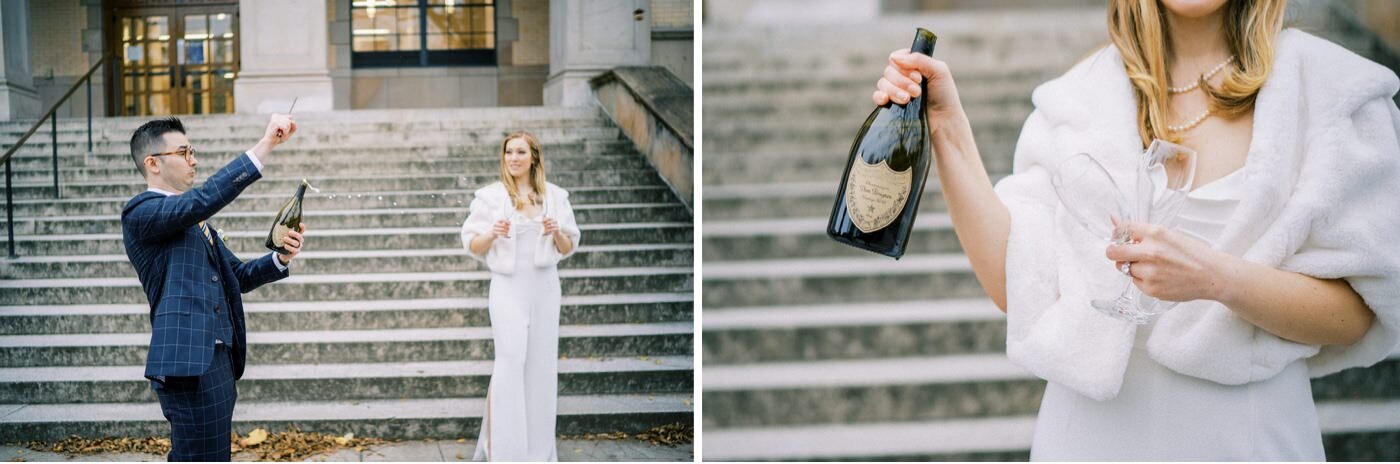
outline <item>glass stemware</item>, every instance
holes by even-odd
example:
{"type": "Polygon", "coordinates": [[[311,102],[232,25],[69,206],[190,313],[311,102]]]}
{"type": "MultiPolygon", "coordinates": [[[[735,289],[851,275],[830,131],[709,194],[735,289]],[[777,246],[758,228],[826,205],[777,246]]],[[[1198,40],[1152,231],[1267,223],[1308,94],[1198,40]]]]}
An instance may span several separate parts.
{"type": "MultiPolygon", "coordinates": [[[[1057,197],[1076,221],[1094,236],[1113,245],[1131,244],[1132,238],[1125,224],[1137,221],[1172,227],[1194,180],[1196,153],[1187,147],[1155,139],[1137,163],[1133,192],[1123,192],[1101,164],[1086,153],[1072,155],[1060,164],[1051,180],[1057,197]]],[[[1145,324],[1153,317],[1175,306],[1176,302],[1165,302],[1143,294],[1126,274],[1127,266],[1123,266],[1125,288],[1115,300],[1097,299],[1091,301],[1092,306],[1103,313],[1138,324],[1145,324]]]]}

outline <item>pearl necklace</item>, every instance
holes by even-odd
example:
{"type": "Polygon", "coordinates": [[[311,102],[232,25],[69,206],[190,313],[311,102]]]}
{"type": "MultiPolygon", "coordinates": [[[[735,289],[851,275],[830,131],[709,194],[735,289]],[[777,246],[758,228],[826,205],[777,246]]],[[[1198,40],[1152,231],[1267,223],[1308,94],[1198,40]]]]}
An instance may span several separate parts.
{"type": "Polygon", "coordinates": [[[1199,86],[1201,81],[1208,80],[1220,71],[1235,59],[1235,55],[1232,55],[1217,65],[1206,73],[1202,75],[1200,79],[1193,81],[1190,85],[1182,87],[1169,87],[1169,94],[1178,94],[1188,92],[1194,90],[1199,86]]]}
{"type": "MultiPolygon", "coordinates": [[[[1197,89],[1202,81],[1207,81],[1235,59],[1233,54],[1230,57],[1218,64],[1190,85],[1183,87],[1169,87],[1169,94],[1179,94],[1191,91],[1197,89]]],[[[1209,108],[1185,124],[1175,125],[1168,125],[1167,130],[1172,133],[1183,132],[1194,128],[1199,125],[1208,117],[1213,113],[1209,108]]]]}
{"type": "Polygon", "coordinates": [[[1186,124],[1176,125],[1168,125],[1168,131],[1174,133],[1187,131],[1201,124],[1212,112],[1208,109],[1196,117],[1186,124]]]}

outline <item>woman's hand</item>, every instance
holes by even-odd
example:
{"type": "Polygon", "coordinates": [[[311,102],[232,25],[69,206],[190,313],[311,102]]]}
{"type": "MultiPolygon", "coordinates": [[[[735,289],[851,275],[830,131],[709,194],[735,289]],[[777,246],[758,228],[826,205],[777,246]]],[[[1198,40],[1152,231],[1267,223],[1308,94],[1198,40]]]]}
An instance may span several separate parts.
{"type": "Polygon", "coordinates": [[[1283,339],[1310,345],[1350,345],[1361,339],[1371,327],[1376,315],[1344,279],[1321,279],[1252,262],[1215,250],[1185,235],[1157,225],[1134,223],[1126,226],[1137,243],[1107,248],[1107,257],[1115,261],[1131,263],[1131,274],[1135,283],[1145,294],[1167,301],[1206,299],[1222,303],[1236,315],[1254,325],[1283,339]]]}
{"type": "Polygon", "coordinates": [[[1006,251],[1010,228],[1010,213],[997,195],[979,153],[970,123],[961,105],[951,73],[946,63],[922,54],[911,54],[907,48],[891,53],[883,76],[878,82],[872,100],[877,106],[892,102],[903,104],[920,95],[920,82],[926,81],[925,109],[928,121],[936,171],[947,205],[947,209],[960,243],[968,256],[973,271],[982,287],[997,306],[1004,311],[1006,307],[1006,251]]]}
{"type": "Polygon", "coordinates": [[[561,232],[558,221],[553,218],[547,217],[542,220],[543,230],[545,236],[551,237],[557,250],[561,253],[566,255],[573,250],[573,243],[567,235],[561,232]]]}
{"type": "Polygon", "coordinates": [[[1130,232],[1133,243],[1122,245],[1110,245],[1106,252],[1108,258],[1115,261],[1120,270],[1127,262],[1134,284],[1145,294],[1166,301],[1187,301],[1201,299],[1220,301],[1225,284],[1226,276],[1224,271],[1230,262],[1239,259],[1231,255],[1212,249],[1202,242],[1184,234],[1156,224],[1140,223],[1129,223],[1123,226],[1130,232]]]}
{"type": "Polygon", "coordinates": [[[505,219],[494,222],[492,229],[492,238],[508,238],[511,225],[510,221],[505,219]]]}
{"type": "Polygon", "coordinates": [[[559,230],[558,222],[554,219],[549,217],[545,217],[542,221],[543,230],[544,234],[551,236],[558,234],[559,230]]]}
{"type": "Polygon", "coordinates": [[[963,112],[957,90],[947,63],[925,55],[911,52],[905,48],[891,53],[882,78],[877,83],[877,89],[872,96],[874,103],[879,106],[891,101],[901,105],[920,95],[921,90],[919,83],[927,78],[929,95],[925,102],[925,106],[931,125],[935,125],[942,121],[950,120],[950,116],[962,117],[963,112]]]}

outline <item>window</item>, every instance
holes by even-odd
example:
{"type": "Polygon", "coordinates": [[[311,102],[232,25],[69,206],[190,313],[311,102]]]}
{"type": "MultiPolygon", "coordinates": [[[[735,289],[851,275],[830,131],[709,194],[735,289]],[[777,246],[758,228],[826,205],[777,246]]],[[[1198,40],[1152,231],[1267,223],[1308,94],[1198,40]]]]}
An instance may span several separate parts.
{"type": "Polygon", "coordinates": [[[351,8],[352,26],[352,67],[468,66],[496,65],[495,34],[495,12],[493,0],[353,0],[351,8]]]}

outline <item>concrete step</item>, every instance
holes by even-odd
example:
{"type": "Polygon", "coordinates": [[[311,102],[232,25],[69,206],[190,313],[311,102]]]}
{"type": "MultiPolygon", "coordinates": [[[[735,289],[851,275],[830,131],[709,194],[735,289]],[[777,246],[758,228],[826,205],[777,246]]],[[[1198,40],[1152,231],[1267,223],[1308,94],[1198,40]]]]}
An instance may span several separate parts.
{"type": "MultiPolygon", "coordinates": [[[[434,160],[493,161],[499,159],[499,143],[398,143],[386,144],[373,142],[315,147],[297,147],[289,143],[275,150],[268,160],[267,165],[362,161],[369,162],[388,160],[434,160]]],[[[583,158],[624,156],[639,157],[630,141],[619,139],[586,139],[578,142],[542,144],[542,152],[546,161],[583,158]]],[[[133,165],[128,148],[118,147],[108,150],[88,151],[59,151],[59,168],[100,166],[117,167],[133,165]]],[[[246,151],[251,145],[239,143],[212,146],[195,142],[198,151],[197,158],[204,167],[221,166],[246,151]]],[[[12,160],[12,169],[52,169],[52,150],[45,149],[42,153],[15,154],[12,160]]]]}
{"type": "MultiPolygon", "coordinates": [[[[1023,461],[1028,459],[1035,420],[1033,415],[939,421],[804,425],[775,428],[706,428],[703,455],[709,461],[794,460],[878,461],[885,460],[937,461],[1023,461]]],[[[1318,412],[1328,461],[1349,461],[1395,460],[1400,452],[1393,444],[1400,435],[1392,431],[1400,427],[1400,401],[1338,401],[1318,404],[1318,412]]]]}
{"type": "MultiPolygon", "coordinates": [[[[351,363],[379,363],[478,360],[492,359],[493,353],[490,327],[455,327],[451,328],[248,332],[248,361],[249,365],[351,363]]],[[[115,334],[14,335],[0,336],[0,367],[116,366],[144,364],[150,341],[150,332],[115,334]]],[[[598,324],[561,326],[559,351],[561,358],[612,357],[687,355],[692,353],[693,324],[689,322],[658,322],[638,324],[598,324]]]]}
{"type": "MultiPolygon", "coordinates": [[[[277,149],[269,159],[269,165],[280,159],[307,160],[355,157],[361,159],[381,159],[412,155],[429,156],[491,157],[499,155],[500,141],[465,142],[451,134],[430,138],[395,140],[369,139],[352,142],[296,143],[291,141],[277,149]],[[284,153],[288,158],[277,158],[284,153]]],[[[541,142],[541,151],[544,157],[551,159],[557,156],[602,155],[613,153],[635,153],[628,141],[609,134],[595,134],[541,142]]],[[[59,143],[59,167],[80,166],[101,161],[119,162],[124,156],[130,162],[129,142],[107,142],[95,145],[90,153],[85,142],[59,143]]],[[[221,139],[194,141],[198,154],[208,159],[227,159],[242,153],[252,147],[257,139],[248,140],[221,139]]],[[[53,151],[48,141],[40,142],[32,138],[11,159],[15,162],[26,162],[26,168],[47,163],[52,167],[53,151]]]]}
{"type": "MultiPolygon", "coordinates": [[[[797,123],[772,122],[737,125],[733,127],[716,128],[712,131],[707,124],[705,136],[706,150],[714,150],[720,153],[759,154],[771,152],[792,153],[815,153],[824,160],[832,160],[835,165],[844,165],[846,157],[828,157],[821,154],[838,153],[849,154],[850,147],[870,110],[867,106],[865,113],[838,121],[826,120],[814,120],[797,123]]],[[[976,143],[996,145],[1014,144],[1018,137],[1027,113],[1016,115],[1005,115],[998,120],[984,121],[972,121],[976,143]]],[[[1009,161],[999,161],[999,156],[987,156],[995,153],[982,153],[987,168],[994,172],[1005,172],[1010,170],[1009,161]]],[[[707,158],[706,167],[710,164],[707,158]]]]}
{"type": "MultiPolygon", "coordinates": [[[[312,174],[332,173],[349,175],[396,174],[404,175],[442,173],[499,173],[500,162],[497,158],[476,157],[469,159],[405,159],[399,156],[381,155],[357,159],[346,157],[287,162],[281,160],[264,166],[262,174],[267,177],[291,177],[312,174]]],[[[545,160],[546,173],[608,169],[642,169],[648,167],[647,161],[638,156],[611,156],[571,157],[545,160]]],[[[105,161],[84,166],[60,166],[60,181],[99,181],[103,180],[124,181],[140,178],[129,157],[121,162],[105,161]]],[[[52,181],[52,166],[42,160],[31,160],[25,168],[12,169],[12,181],[24,183],[52,181]]],[[[221,159],[214,162],[200,161],[201,170],[215,169],[227,163],[221,159]]]]}
{"type": "MultiPolygon", "coordinates": [[[[250,365],[238,385],[239,401],[316,401],[326,399],[349,400],[384,400],[406,398],[443,398],[486,397],[493,361],[437,361],[431,362],[281,365],[250,365]]],[[[144,365],[105,367],[37,367],[0,369],[0,403],[54,404],[77,403],[145,403],[158,401],[143,375],[144,365]]],[[[692,371],[693,361],[690,356],[676,356],[576,359],[559,360],[559,391],[561,395],[634,394],[690,394],[693,390],[692,371]]]]}
{"type": "MultiPolygon", "coordinates": [[[[373,190],[445,190],[478,188],[499,180],[498,173],[398,175],[369,174],[353,175],[336,175],[332,173],[309,173],[303,176],[281,177],[263,177],[244,192],[259,193],[283,192],[289,197],[304,179],[327,193],[373,190]]],[[[549,181],[567,190],[584,187],[660,186],[665,185],[654,169],[644,168],[628,170],[599,170],[558,172],[548,176],[549,181]]],[[[147,185],[141,178],[133,176],[130,181],[108,180],[60,182],[61,198],[82,198],[124,196],[130,197],[147,189],[147,185]]],[[[18,182],[12,183],[15,199],[53,198],[53,182],[49,181],[18,182]]],[[[202,185],[209,174],[207,171],[196,177],[196,185],[202,185]]]]}
{"type": "MultiPolygon", "coordinates": [[[[739,428],[765,430],[817,424],[842,424],[929,423],[964,423],[969,420],[1023,416],[1033,417],[1038,410],[1045,383],[998,354],[989,354],[788,363],[771,363],[734,366],[706,366],[705,397],[706,406],[705,423],[707,431],[739,428]]],[[[1400,402],[1400,389],[1394,387],[1399,356],[1374,367],[1347,371],[1352,377],[1337,375],[1316,379],[1312,383],[1319,409],[1336,402],[1400,402]],[[1376,390],[1374,396],[1356,396],[1357,390],[1376,390]],[[1365,378],[1363,385],[1353,381],[1365,378]]]]}
{"type": "MultiPolygon", "coordinates": [[[[326,230],[308,229],[308,252],[314,251],[346,251],[462,248],[460,234],[461,228],[459,224],[452,227],[417,227],[326,230]]],[[[581,245],[615,245],[649,243],[693,243],[693,226],[688,222],[664,222],[589,224],[580,225],[582,236],[581,245]]],[[[101,234],[48,235],[16,236],[16,252],[22,256],[108,255],[125,254],[121,233],[101,234]]],[[[268,232],[264,226],[253,230],[226,229],[223,234],[229,248],[236,251],[258,252],[263,249],[268,232]]],[[[0,249],[6,249],[9,240],[0,240],[0,249]]]]}
{"type": "Polygon", "coordinates": [[[704,401],[706,405],[704,426],[717,428],[787,426],[807,424],[898,422],[1032,415],[1038,410],[1045,383],[1007,360],[1003,354],[983,354],[781,363],[765,363],[729,366],[705,365],[704,401]]]}
{"type": "MultiPolygon", "coordinates": [[[[327,230],[396,227],[460,227],[471,211],[465,207],[431,208],[329,209],[337,206],[310,199],[303,202],[302,221],[310,229],[327,230]]],[[[580,224],[607,224],[637,222],[648,220],[678,222],[691,220],[690,212],[678,203],[647,203],[643,204],[619,204],[577,205],[573,207],[575,218],[580,224]]],[[[121,217],[117,214],[18,218],[15,219],[15,235],[107,234],[123,232],[121,217]]],[[[220,229],[249,230],[265,228],[270,230],[276,219],[277,209],[258,212],[221,212],[209,220],[209,224],[220,229]]]]}
{"type": "MultiPolygon", "coordinates": [[[[292,329],[314,331],[433,328],[456,327],[489,327],[488,298],[484,295],[461,298],[437,298],[386,300],[355,300],[296,302],[245,302],[246,322],[250,331],[267,332],[292,329]]],[[[150,305],[144,302],[131,304],[80,304],[0,306],[0,335],[93,334],[115,334],[150,332],[150,305]]],[[[694,305],[692,292],[674,292],[571,296],[562,297],[561,324],[568,325],[688,322],[693,319],[694,305]]]]}
{"type": "MultiPolygon", "coordinates": [[[[280,148],[299,149],[338,148],[359,145],[384,147],[434,145],[464,147],[468,153],[487,154],[499,151],[499,145],[506,132],[458,132],[448,131],[426,132],[330,132],[317,135],[306,136],[300,132],[280,148]]],[[[551,153],[555,150],[593,145],[597,142],[618,142],[622,132],[615,127],[602,126],[593,128],[545,129],[536,134],[542,145],[542,153],[551,153]]],[[[196,132],[197,138],[190,141],[198,149],[209,153],[242,152],[256,144],[263,134],[261,129],[254,133],[244,134],[204,134],[196,132]]],[[[47,132],[45,138],[36,132],[18,152],[28,156],[52,156],[53,146],[52,132],[47,132]]],[[[93,140],[92,152],[113,154],[130,151],[129,134],[125,140],[114,136],[111,140],[93,140]]],[[[57,145],[59,152],[79,154],[89,152],[86,136],[65,141],[60,139],[57,145]]]]}
{"type": "MultiPolygon", "coordinates": [[[[475,136],[495,134],[501,136],[516,130],[538,133],[562,132],[571,130],[615,127],[609,120],[597,118],[571,118],[567,117],[511,121],[458,121],[448,120],[426,121],[337,121],[313,117],[308,121],[305,116],[294,116],[298,123],[298,136],[312,139],[349,133],[434,133],[455,132],[475,136]]],[[[186,117],[182,119],[187,134],[196,137],[247,137],[255,141],[263,135],[268,122],[267,118],[242,120],[223,124],[209,124],[202,116],[195,118],[186,117]]],[[[97,118],[93,120],[92,140],[129,141],[134,130],[150,118],[144,118],[127,123],[123,118],[97,118]]],[[[85,119],[59,118],[59,141],[87,141],[88,131],[85,119]]],[[[21,128],[12,124],[0,125],[0,140],[16,140],[31,127],[31,123],[21,128]]],[[[51,137],[52,130],[47,121],[30,138],[51,137]]]]}
{"type": "MultiPolygon", "coordinates": [[[[327,274],[315,275],[297,274],[244,295],[243,301],[305,301],[376,298],[391,299],[476,296],[488,294],[491,272],[477,271],[473,272],[418,272],[327,274]]],[[[148,301],[136,277],[117,278],[19,279],[0,280],[0,305],[39,305],[85,303],[140,303],[148,301]]],[[[595,295],[621,293],[687,292],[693,288],[693,268],[688,267],[651,267],[559,270],[563,295],[595,295]]]]}
{"type": "MultiPolygon", "coordinates": [[[[704,56],[706,69],[705,86],[711,85],[711,68],[718,82],[729,82],[745,76],[774,76],[786,74],[803,73],[813,76],[846,76],[851,69],[875,70],[875,79],[888,61],[889,52],[899,48],[907,48],[915,27],[895,32],[870,30],[879,26],[854,24],[843,27],[852,34],[841,38],[862,37],[858,43],[834,44],[822,48],[830,39],[797,39],[809,42],[800,48],[791,46],[773,46],[771,42],[795,39],[780,32],[771,37],[736,41],[732,47],[710,43],[707,36],[704,56]],[[905,35],[901,41],[896,35],[905,35]]],[[[1022,32],[1015,37],[941,36],[932,56],[949,63],[954,70],[963,69],[973,75],[997,72],[1008,74],[1049,69],[1064,69],[1107,40],[1103,23],[1103,16],[1099,16],[1095,29],[1075,31],[1069,30],[1046,33],[1022,32]]]]}
{"type": "MultiPolygon", "coordinates": [[[[240,401],[233,414],[234,430],[245,437],[255,427],[278,432],[294,425],[307,432],[313,431],[336,435],[351,433],[360,436],[394,439],[415,439],[477,436],[485,406],[484,398],[441,398],[433,399],[270,402],[240,401]]],[[[100,403],[95,404],[37,405],[0,405],[0,441],[57,440],[73,435],[88,437],[115,436],[164,436],[170,431],[157,403],[100,403]]],[[[694,408],[689,394],[628,394],[624,395],[579,395],[561,396],[558,403],[557,433],[570,435],[622,431],[634,433],[665,424],[692,420],[694,408]]]]}
{"type": "MultiPolygon", "coordinates": [[[[705,83],[705,104],[722,111],[721,116],[760,115],[810,115],[799,111],[808,110],[817,114],[843,114],[851,108],[837,104],[871,103],[869,98],[887,63],[883,56],[870,68],[852,66],[826,73],[795,75],[778,70],[749,73],[707,73],[705,83]]],[[[1030,103],[1030,90],[1065,70],[1062,64],[1037,69],[1007,70],[998,68],[982,70],[959,68],[957,62],[947,62],[958,84],[960,101],[968,108],[994,106],[1009,104],[1026,105],[1030,103]]]]}
{"type": "MultiPolygon", "coordinates": [[[[434,127],[448,127],[499,126],[505,128],[566,127],[571,121],[593,123],[608,118],[600,109],[590,107],[496,107],[492,108],[473,108],[357,110],[341,110],[329,112],[294,112],[297,123],[319,122],[323,125],[365,123],[419,130],[434,127]]],[[[268,115],[227,114],[215,115],[185,116],[181,118],[188,130],[200,129],[232,131],[241,128],[266,128],[268,115]]],[[[127,116],[93,119],[94,128],[123,128],[128,133],[152,118],[147,116],[127,116]]],[[[21,132],[30,128],[36,120],[12,120],[0,123],[0,130],[21,132]]],[[[86,130],[86,118],[59,118],[59,130],[86,130]]]]}
{"type": "MultiPolygon", "coordinates": [[[[442,190],[369,190],[354,192],[330,192],[318,193],[308,189],[303,200],[308,204],[317,204],[329,209],[352,210],[420,208],[468,207],[474,197],[471,189],[446,189],[442,190]]],[[[71,215],[118,215],[131,196],[14,200],[15,218],[48,217],[71,215]]],[[[576,207],[599,204],[664,203],[678,201],[666,186],[629,187],[581,187],[570,190],[569,202],[576,207]]],[[[292,194],[287,192],[269,192],[265,190],[259,193],[245,192],[219,213],[242,212],[277,211],[292,194]]]]}
{"type": "Polygon", "coordinates": [[[945,356],[1005,352],[1005,317],[991,301],[984,298],[840,304],[825,304],[707,309],[705,315],[702,349],[707,367],[721,367],[738,364],[851,360],[921,356],[945,356]]]}
{"type": "MultiPolygon", "coordinates": [[[[824,180],[801,182],[776,182],[772,183],[707,185],[703,197],[707,225],[734,222],[757,221],[776,219],[792,220],[801,219],[817,220],[828,217],[835,203],[842,173],[838,171],[832,177],[810,177],[824,180]]],[[[931,172],[919,204],[920,215],[937,214],[947,210],[936,173],[931,172]]]]}
{"type": "MultiPolygon", "coordinates": [[[[298,275],[334,274],[356,269],[380,272],[426,272],[485,271],[489,270],[484,263],[470,258],[463,247],[446,249],[381,250],[347,251],[306,251],[297,256],[294,272],[298,275]]],[[[99,277],[128,277],[136,274],[125,255],[82,255],[78,256],[24,256],[11,260],[0,260],[0,280],[17,279],[21,277],[41,279],[99,277]]],[[[571,257],[559,263],[559,269],[576,269],[657,266],[685,267],[693,265],[694,251],[691,244],[678,243],[674,244],[640,244],[583,246],[571,257]]],[[[271,252],[265,249],[239,252],[239,257],[245,261],[263,257],[271,252]]]]}
{"type": "Polygon", "coordinates": [[[981,298],[984,293],[972,272],[966,257],[960,254],[908,255],[897,261],[882,257],[779,259],[752,261],[705,261],[703,307],[710,308],[826,303],[856,303],[948,298],[981,298]]]}
{"type": "MultiPolygon", "coordinates": [[[[769,148],[757,150],[752,147],[740,147],[743,151],[735,153],[716,151],[706,153],[703,181],[707,187],[705,193],[710,194],[710,186],[731,185],[809,183],[823,178],[834,187],[839,182],[848,162],[850,151],[859,123],[856,124],[843,143],[833,142],[819,146],[802,142],[795,145],[771,146],[776,144],[765,139],[755,142],[769,148]]],[[[993,174],[1009,173],[1016,140],[1000,138],[977,138],[978,149],[986,168],[993,174]]],[[[726,142],[732,145],[742,145],[750,142],[735,140],[726,142]]],[[[936,167],[930,166],[931,179],[936,177],[936,167]]],[[[838,127],[843,124],[834,122],[828,127],[838,127]]],[[[836,138],[831,134],[827,139],[836,138]]]]}
{"type": "MultiPolygon", "coordinates": [[[[827,258],[846,258],[859,259],[874,256],[870,253],[832,240],[825,233],[828,217],[808,217],[729,221],[707,220],[705,226],[704,249],[706,263],[728,261],[753,263],[764,260],[779,259],[827,258]]],[[[908,252],[912,254],[936,254],[961,253],[961,248],[946,212],[929,211],[931,207],[922,207],[908,243],[908,252]]]]}

